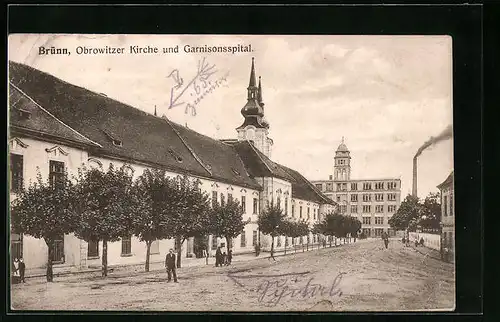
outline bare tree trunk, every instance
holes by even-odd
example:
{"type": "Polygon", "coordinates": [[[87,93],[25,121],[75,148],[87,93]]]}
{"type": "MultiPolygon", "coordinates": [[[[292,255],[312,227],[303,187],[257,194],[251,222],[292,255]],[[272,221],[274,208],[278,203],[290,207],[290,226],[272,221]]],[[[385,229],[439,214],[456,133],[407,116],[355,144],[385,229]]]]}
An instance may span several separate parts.
{"type": "Polygon", "coordinates": [[[105,277],[106,277],[108,272],[107,261],[107,240],[105,239],[103,239],[103,245],[102,270],[102,276],[105,277]]]}
{"type": "Polygon", "coordinates": [[[271,250],[270,257],[274,260],[275,260],[274,255],[274,236],[271,236],[272,240],[271,246],[271,250]]]}
{"type": "Polygon", "coordinates": [[[177,242],[178,247],[177,252],[177,259],[176,266],[177,268],[181,268],[182,249],[182,244],[184,243],[185,239],[185,238],[181,240],[181,239],[180,235],[177,239],[178,243],[177,242]]]}
{"type": "Polygon", "coordinates": [[[286,251],[288,238],[289,237],[285,236],[285,240],[284,251],[284,255],[286,255],[286,251]]]}
{"type": "Polygon", "coordinates": [[[153,241],[146,241],[147,250],[146,255],[145,271],[148,272],[149,272],[150,266],[150,249],[152,242],[153,241]]]}
{"type": "Polygon", "coordinates": [[[48,247],[47,267],[46,268],[46,278],[47,282],[53,282],[53,266],[52,262],[53,250],[53,241],[51,240],[46,240],[46,243],[48,247]]]}

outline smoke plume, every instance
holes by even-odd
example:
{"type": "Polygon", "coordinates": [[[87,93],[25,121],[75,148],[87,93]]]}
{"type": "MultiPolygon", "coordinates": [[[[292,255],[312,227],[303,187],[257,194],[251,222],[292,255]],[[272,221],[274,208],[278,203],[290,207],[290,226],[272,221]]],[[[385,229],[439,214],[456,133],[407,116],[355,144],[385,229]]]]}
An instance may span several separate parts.
{"type": "Polygon", "coordinates": [[[448,125],[440,134],[434,137],[432,136],[418,149],[414,157],[415,158],[419,157],[422,152],[429,147],[441,141],[445,140],[450,139],[453,137],[452,126],[448,125]]]}

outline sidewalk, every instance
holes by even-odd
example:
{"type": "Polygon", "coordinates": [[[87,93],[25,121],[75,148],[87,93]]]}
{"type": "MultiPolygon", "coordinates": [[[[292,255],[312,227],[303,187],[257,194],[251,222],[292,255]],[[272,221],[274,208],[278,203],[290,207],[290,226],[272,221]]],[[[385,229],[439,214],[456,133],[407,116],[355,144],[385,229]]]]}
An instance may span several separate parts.
{"type": "MultiPolygon", "coordinates": [[[[101,267],[94,266],[82,269],[72,266],[61,266],[55,265],[53,268],[53,273],[54,277],[67,275],[71,275],[95,273],[101,272],[101,267]]],[[[308,251],[306,245],[296,245],[296,251],[293,246],[288,246],[286,249],[286,256],[285,253],[284,248],[277,249],[273,252],[275,257],[287,256],[309,251],[315,251],[324,248],[321,244],[318,249],[318,244],[310,245],[308,251]]],[[[181,268],[194,267],[201,267],[210,265],[215,266],[215,257],[208,257],[208,265],[207,263],[206,258],[181,258],[181,268]]],[[[134,264],[130,264],[108,265],[108,273],[119,272],[133,271],[138,272],[144,272],[145,266],[145,261],[134,264]]],[[[257,257],[254,253],[234,254],[232,261],[235,262],[242,262],[261,259],[269,257],[271,253],[267,250],[261,252],[257,257]]],[[[38,268],[26,270],[26,278],[37,278],[46,276],[46,268],[38,268]]],[[[149,267],[150,271],[157,271],[164,270],[164,260],[160,261],[151,261],[149,267]]],[[[345,246],[337,239],[337,246],[332,242],[332,248],[334,247],[345,246]]],[[[330,243],[326,243],[326,248],[329,248],[330,243]]],[[[345,245],[353,244],[354,242],[346,243],[345,245]]],[[[358,243],[363,241],[358,239],[357,242],[358,243]]]]}

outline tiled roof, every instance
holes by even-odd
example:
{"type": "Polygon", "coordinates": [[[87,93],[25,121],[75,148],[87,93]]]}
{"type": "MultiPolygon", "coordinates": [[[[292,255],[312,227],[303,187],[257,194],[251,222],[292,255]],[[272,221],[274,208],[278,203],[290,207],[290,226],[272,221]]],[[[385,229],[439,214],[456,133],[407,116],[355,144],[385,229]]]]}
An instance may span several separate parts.
{"type": "Polygon", "coordinates": [[[63,138],[73,142],[88,145],[99,146],[62,123],[48,112],[34,102],[17,88],[13,85],[9,83],[9,104],[10,124],[11,130],[28,130],[38,135],[42,135],[50,137],[63,138]]]}
{"type": "Polygon", "coordinates": [[[248,141],[240,141],[242,142],[229,143],[227,144],[232,144],[238,152],[246,167],[249,174],[255,177],[273,177],[285,180],[292,184],[292,198],[294,198],[311,201],[323,204],[326,203],[331,204],[335,204],[335,202],[321,193],[317,188],[298,172],[294,170],[274,162],[257,149],[248,141]]]}
{"type": "Polygon", "coordinates": [[[445,179],[446,180],[437,186],[440,189],[445,186],[453,185],[454,173],[454,171],[452,171],[449,176],[445,179]]]}
{"type": "MultiPolygon", "coordinates": [[[[103,149],[96,149],[98,153],[121,157],[135,161],[144,162],[203,177],[253,188],[260,189],[260,185],[246,173],[244,166],[235,150],[221,142],[209,138],[164,119],[157,117],[125,104],[78,86],[70,84],[53,76],[22,64],[10,62],[9,67],[10,81],[38,104],[49,112],[56,118],[87,138],[101,145],[103,149]]],[[[63,136],[68,133],[58,133],[63,136]]]]}

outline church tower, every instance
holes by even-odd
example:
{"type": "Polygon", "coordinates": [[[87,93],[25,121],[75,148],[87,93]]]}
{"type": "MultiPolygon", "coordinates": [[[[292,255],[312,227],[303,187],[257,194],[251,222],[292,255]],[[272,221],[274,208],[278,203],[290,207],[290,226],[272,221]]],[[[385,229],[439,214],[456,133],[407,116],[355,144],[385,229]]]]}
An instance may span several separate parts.
{"type": "Polygon", "coordinates": [[[247,88],[247,102],[241,110],[244,120],[243,124],[236,129],[238,133],[238,141],[243,141],[245,140],[252,141],[255,147],[268,157],[271,158],[271,149],[274,142],[268,136],[270,126],[269,125],[264,116],[264,104],[262,96],[262,91],[261,78],[259,77],[258,87],[256,82],[254,58],[252,58],[252,62],[250,76],[249,85],[247,88]]]}
{"type": "Polygon", "coordinates": [[[342,142],[338,147],[335,154],[334,161],[334,181],[350,181],[350,174],[351,170],[350,163],[350,152],[344,142],[344,137],[342,137],[342,142]]]}

